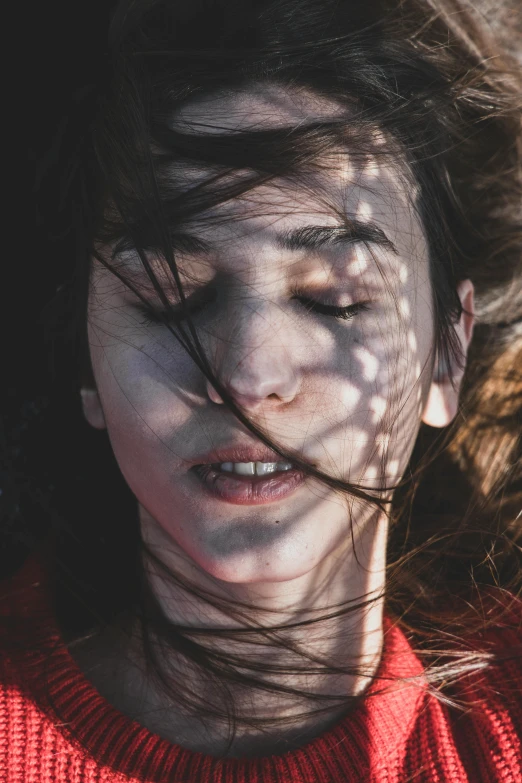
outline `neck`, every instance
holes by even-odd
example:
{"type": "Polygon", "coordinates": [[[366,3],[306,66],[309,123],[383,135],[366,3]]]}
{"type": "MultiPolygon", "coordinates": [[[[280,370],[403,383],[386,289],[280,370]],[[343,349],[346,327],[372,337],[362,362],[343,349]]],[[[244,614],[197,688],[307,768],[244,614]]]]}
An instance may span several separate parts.
{"type": "MultiPolygon", "coordinates": [[[[221,596],[227,599],[212,605],[168,580],[152,560],[145,565],[151,590],[165,618],[187,629],[235,629],[230,637],[187,632],[187,636],[205,647],[213,656],[223,654],[225,662],[236,656],[249,667],[241,671],[272,687],[266,690],[244,681],[236,674],[227,679],[226,697],[222,688],[215,687],[200,668],[163,641],[151,636],[162,670],[173,685],[172,692],[149,674],[144,653],[144,637],[136,622],[124,642],[120,632],[109,631],[76,657],[97,688],[113,705],[164,738],[191,750],[216,755],[244,756],[286,752],[307,742],[339,720],[344,714],[355,707],[370,684],[380,660],[382,645],[382,618],[387,528],[382,516],[367,525],[356,544],[358,563],[352,549],[336,553],[320,570],[296,580],[266,585],[222,585],[221,596]],[[237,721],[237,732],[231,744],[226,705],[232,705],[237,721]],[[252,628],[263,628],[263,632],[252,633],[252,628]],[[127,651],[122,659],[122,643],[127,651]],[[97,663],[94,675],[91,663],[97,663]],[[249,609],[236,607],[247,604],[249,609]]],[[[152,551],[165,561],[160,534],[152,551]]],[[[177,574],[180,570],[180,563],[167,563],[177,574]]]]}

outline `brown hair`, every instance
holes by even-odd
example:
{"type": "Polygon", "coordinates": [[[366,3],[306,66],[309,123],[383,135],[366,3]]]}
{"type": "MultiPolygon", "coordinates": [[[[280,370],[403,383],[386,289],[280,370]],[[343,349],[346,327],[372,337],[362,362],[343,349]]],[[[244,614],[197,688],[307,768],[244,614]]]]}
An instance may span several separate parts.
{"type": "MultiPolygon", "coordinates": [[[[522,403],[521,320],[521,71],[516,59],[492,38],[482,17],[456,0],[407,0],[342,3],[313,0],[214,5],[216,17],[205,32],[198,25],[199,3],[148,2],[121,2],[111,27],[112,79],[98,100],[98,111],[67,181],[82,200],[79,244],[90,250],[79,254],[75,275],[54,306],[76,323],[74,348],[81,357],[81,383],[93,384],[85,332],[90,253],[101,244],[111,239],[145,246],[139,220],[153,214],[155,237],[176,277],[175,260],[169,246],[166,213],[178,219],[199,213],[205,205],[236,196],[263,180],[311,164],[319,151],[339,143],[339,127],[323,123],[283,133],[260,133],[210,140],[167,132],[161,118],[188,97],[263,77],[285,84],[300,83],[340,102],[355,94],[364,110],[350,132],[353,146],[365,155],[365,129],[379,127],[401,143],[422,193],[422,217],[430,243],[439,351],[452,351],[452,324],[458,311],[456,282],[471,277],[477,293],[478,315],[456,421],[441,433],[422,425],[410,464],[393,500],[388,547],[386,609],[415,639],[418,653],[432,658],[451,634],[460,641],[499,620],[480,613],[476,592],[489,584],[519,596],[521,579],[520,535],[522,496],[520,459],[522,403]],[[227,171],[247,166],[257,175],[232,189],[217,178],[179,204],[159,176],[163,147],[169,155],[213,162],[227,171]],[[109,216],[107,202],[116,207],[109,216]]],[[[53,524],[58,577],[56,601],[61,623],[71,642],[130,611],[141,614],[145,640],[156,636],[218,681],[266,688],[265,672],[231,653],[227,662],[212,653],[212,628],[205,634],[171,626],[147,590],[137,553],[142,545],[137,529],[124,531],[113,518],[96,532],[77,511],[77,491],[73,502],[53,524]],[[108,597],[108,581],[101,573],[114,570],[115,547],[127,535],[130,555],[120,565],[119,588],[108,597]],[[79,566],[87,545],[100,566],[87,573],[79,566]]],[[[435,694],[443,699],[443,686],[475,667],[491,665],[490,653],[456,651],[454,664],[430,667],[427,675],[435,694]]],[[[270,444],[270,437],[252,425],[215,378],[190,327],[181,336],[191,356],[245,426],[270,444]]],[[[192,695],[165,674],[151,644],[148,648],[153,673],[179,702],[196,709],[192,695]]],[[[375,502],[361,487],[345,484],[310,468],[292,456],[295,462],[330,485],[375,502]]],[[[288,645],[283,627],[247,630],[268,645],[288,645]]],[[[130,500],[112,466],[102,479],[120,492],[114,508],[130,500]]],[[[338,617],[354,607],[336,609],[338,617]]]]}

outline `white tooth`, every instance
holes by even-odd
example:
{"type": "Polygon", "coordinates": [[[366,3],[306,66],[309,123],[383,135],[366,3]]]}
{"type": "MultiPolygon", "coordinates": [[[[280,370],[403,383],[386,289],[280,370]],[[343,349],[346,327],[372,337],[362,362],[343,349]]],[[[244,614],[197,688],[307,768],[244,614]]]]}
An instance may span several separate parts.
{"type": "Polygon", "coordinates": [[[292,463],[288,462],[280,462],[276,463],[277,466],[277,470],[284,471],[290,470],[293,466],[292,463]]]}
{"type": "Polygon", "coordinates": [[[223,471],[228,472],[233,472],[234,470],[234,463],[230,462],[225,462],[220,465],[220,469],[223,471]]]}
{"type": "Polygon", "coordinates": [[[251,476],[255,475],[255,462],[248,462],[246,463],[234,463],[234,472],[240,475],[251,476]]]}
{"type": "Polygon", "coordinates": [[[255,462],[256,471],[256,475],[261,476],[269,474],[275,472],[277,469],[277,463],[273,462],[268,463],[260,462],[255,462]]]}

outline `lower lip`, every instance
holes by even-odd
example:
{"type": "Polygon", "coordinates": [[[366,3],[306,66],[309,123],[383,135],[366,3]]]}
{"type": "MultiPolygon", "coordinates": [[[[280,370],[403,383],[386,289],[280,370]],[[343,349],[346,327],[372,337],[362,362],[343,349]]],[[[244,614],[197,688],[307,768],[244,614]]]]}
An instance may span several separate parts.
{"type": "Polygon", "coordinates": [[[304,483],[305,475],[300,471],[293,469],[264,477],[250,477],[218,471],[209,466],[196,466],[190,470],[197,477],[206,493],[225,502],[238,505],[259,505],[273,503],[289,496],[300,486],[304,483]]]}

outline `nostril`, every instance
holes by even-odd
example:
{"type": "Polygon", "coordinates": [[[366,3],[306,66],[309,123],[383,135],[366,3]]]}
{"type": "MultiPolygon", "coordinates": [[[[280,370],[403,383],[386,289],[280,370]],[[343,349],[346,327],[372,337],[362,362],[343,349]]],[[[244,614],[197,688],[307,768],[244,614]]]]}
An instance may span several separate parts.
{"type": "MultiPolygon", "coordinates": [[[[235,367],[234,378],[227,376],[226,380],[222,380],[223,376],[221,371],[215,379],[223,385],[226,391],[238,406],[251,410],[257,409],[261,405],[268,403],[272,405],[289,403],[293,400],[298,392],[298,377],[288,365],[284,366],[278,365],[274,362],[273,366],[266,366],[262,369],[245,363],[235,367]]],[[[205,388],[208,399],[216,404],[224,405],[225,401],[209,379],[205,377],[205,388]]]]}

